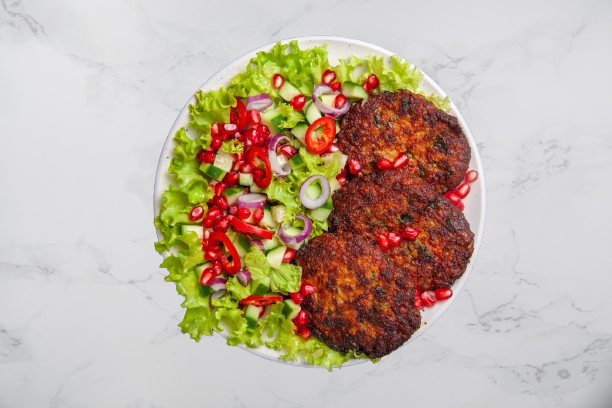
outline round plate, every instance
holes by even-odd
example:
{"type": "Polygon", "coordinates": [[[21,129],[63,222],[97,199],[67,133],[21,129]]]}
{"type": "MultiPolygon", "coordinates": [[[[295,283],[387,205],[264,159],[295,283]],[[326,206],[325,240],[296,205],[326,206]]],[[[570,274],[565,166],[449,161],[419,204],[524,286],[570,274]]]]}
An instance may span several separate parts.
{"type": "MultiPolygon", "coordinates": [[[[452,287],[454,294],[452,298],[446,301],[442,301],[423,311],[421,326],[403,346],[414,340],[432,325],[448,308],[457,297],[467,280],[474,265],[481,242],[484,228],[486,202],[484,172],[475,141],[465,120],[454,103],[451,102],[451,114],[457,117],[468,140],[471,148],[471,160],[468,168],[478,170],[479,179],[471,185],[470,195],[464,200],[465,208],[464,213],[475,236],[474,251],[466,270],[462,277],[456,281],[452,287]]],[[[354,55],[358,57],[373,55],[388,57],[396,54],[381,47],[357,40],[339,37],[325,36],[310,36],[282,40],[283,44],[296,39],[301,49],[327,44],[330,65],[337,65],[338,59],[354,55]]],[[[171,182],[167,172],[174,147],[173,137],[176,131],[182,127],[187,127],[190,120],[188,106],[196,103],[195,92],[178,116],[168,135],[162,150],[157,169],[154,193],[154,206],[155,216],[159,215],[161,194],[166,190],[171,182]]],[[[270,50],[277,42],[260,47],[238,58],[223,68],[205,82],[199,89],[206,92],[211,90],[229,86],[231,78],[244,70],[248,63],[258,52],[270,50]]],[[[288,362],[281,359],[275,350],[263,347],[252,349],[243,345],[239,347],[266,359],[287,364],[308,367],[312,366],[299,362],[288,362]]],[[[419,88],[428,94],[435,94],[442,97],[447,96],[440,86],[425,74],[419,88]]],[[[344,366],[361,363],[369,360],[351,360],[344,366]]],[[[157,231],[158,239],[162,240],[161,233],[157,231]]]]}

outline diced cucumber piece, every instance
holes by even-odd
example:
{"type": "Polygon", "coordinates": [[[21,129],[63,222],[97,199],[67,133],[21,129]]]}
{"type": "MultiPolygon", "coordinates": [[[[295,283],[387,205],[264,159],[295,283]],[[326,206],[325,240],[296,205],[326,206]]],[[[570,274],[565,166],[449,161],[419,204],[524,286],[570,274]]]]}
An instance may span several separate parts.
{"type": "Polygon", "coordinates": [[[282,312],[283,316],[287,318],[288,319],[294,319],[298,314],[301,309],[302,308],[291,299],[286,299],[282,302],[284,303],[282,312]]]}
{"type": "Polygon", "coordinates": [[[200,170],[208,176],[218,181],[222,181],[225,176],[228,173],[223,170],[213,165],[205,163],[202,163],[199,168],[200,170]]]}
{"type": "Polygon", "coordinates": [[[286,215],[287,214],[286,207],[283,205],[277,205],[271,208],[272,216],[273,220],[277,222],[277,223],[281,223],[285,221],[286,215]]]}
{"type": "Polygon", "coordinates": [[[244,187],[235,186],[234,187],[230,187],[225,189],[222,194],[226,198],[229,205],[232,205],[236,203],[238,199],[238,197],[244,193],[244,187]]]}
{"type": "Polygon", "coordinates": [[[234,245],[238,254],[241,258],[245,256],[250,252],[251,242],[249,238],[245,235],[241,233],[238,233],[234,231],[228,230],[226,233],[230,240],[234,245]]]}
{"type": "Polygon", "coordinates": [[[203,228],[201,224],[194,224],[196,225],[188,224],[183,224],[181,228],[181,234],[184,235],[189,232],[194,232],[201,239],[203,239],[203,228]]]}
{"type": "Polygon", "coordinates": [[[265,227],[272,228],[270,229],[275,229],[278,227],[278,223],[273,219],[273,215],[270,207],[266,206],[264,209],[264,216],[262,220],[261,220],[259,224],[265,227]]]}
{"type": "Polygon", "coordinates": [[[271,282],[269,276],[258,281],[253,280],[252,282],[253,294],[259,296],[267,294],[270,290],[271,282]]]}
{"type": "Polygon", "coordinates": [[[263,245],[266,252],[278,247],[281,244],[279,240],[275,235],[273,238],[269,240],[265,239],[261,239],[263,245]]]}
{"type": "Polygon", "coordinates": [[[259,316],[263,309],[263,307],[259,306],[252,305],[248,305],[245,312],[245,316],[247,323],[247,327],[251,329],[254,329],[257,325],[257,321],[258,323],[259,316]]]}
{"type": "Polygon", "coordinates": [[[306,163],[303,159],[300,154],[294,154],[289,161],[290,165],[293,170],[297,170],[302,168],[307,165],[306,164],[306,163]]]}
{"type": "Polygon", "coordinates": [[[301,94],[301,93],[297,88],[287,81],[286,80],[284,84],[279,90],[279,95],[286,101],[290,101],[296,96],[301,94]]]}
{"type": "Polygon", "coordinates": [[[305,137],[308,127],[308,125],[303,123],[296,125],[291,131],[291,132],[303,145],[305,142],[305,137]]]}
{"type": "Polygon", "coordinates": [[[254,183],[250,187],[250,192],[253,193],[260,193],[264,191],[264,190],[265,189],[261,188],[254,183]]]}
{"type": "Polygon", "coordinates": [[[249,186],[253,185],[254,181],[253,180],[253,175],[250,173],[239,173],[239,184],[243,186],[249,186]]]}
{"type": "Polygon", "coordinates": [[[369,97],[369,95],[361,85],[349,81],[345,81],[342,86],[342,92],[346,97],[356,99],[360,99],[365,102],[369,97]]]}
{"type": "Polygon", "coordinates": [[[318,221],[323,222],[328,218],[331,213],[333,209],[333,201],[330,199],[322,206],[318,208],[314,209],[309,212],[310,217],[318,221]]]}
{"type": "Polygon", "coordinates": [[[321,95],[320,100],[323,104],[331,108],[335,108],[335,100],[337,95],[324,94],[326,95],[321,95]]]}
{"type": "Polygon", "coordinates": [[[277,157],[277,161],[279,165],[281,168],[285,166],[286,165],[288,160],[287,159],[283,154],[278,154],[277,157]]]}
{"type": "Polygon", "coordinates": [[[226,173],[231,171],[233,166],[234,162],[232,154],[224,152],[219,150],[216,155],[213,165],[214,166],[226,172],[226,173]]]}
{"type": "Polygon", "coordinates": [[[305,116],[308,122],[312,124],[313,122],[322,117],[322,113],[314,103],[310,102],[305,112],[305,116]]]}
{"type": "Polygon", "coordinates": [[[321,195],[322,191],[322,188],[317,179],[316,181],[312,182],[307,186],[306,191],[306,196],[311,199],[313,200],[317,198],[321,195]]]}
{"type": "Polygon", "coordinates": [[[272,268],[277,269],[279,268],[283,260],[284,255],[286,250],[286,246],[282,245],[271,250],[267,253],[266,258],[270,264],[272,268]]]}

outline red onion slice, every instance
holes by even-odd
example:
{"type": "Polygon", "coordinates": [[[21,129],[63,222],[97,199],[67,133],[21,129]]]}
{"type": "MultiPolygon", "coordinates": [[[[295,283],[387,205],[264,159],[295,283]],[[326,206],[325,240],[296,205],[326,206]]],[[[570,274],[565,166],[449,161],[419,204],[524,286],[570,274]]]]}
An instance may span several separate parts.
{"type": "Polygon", "coordinates": [[[344,115],[350,108],[350,103],[348,102],[346,103],[340,108],[331,107],[324,104],[320,101],[319,97],[324,94],[336,95],[340,92],[334,92],[331,87],[321,84],[315,86],[312,96],[312,101],[324,114],[335,118],[344,115]]]}
{"type": "Polygon", "coordinates": [[[214,291],[218,291],[224,289],[226,289],[227,280],[223,278],[216,278],[211,281],[209,285],[214,291]]]}
{"type": "Polygon", "coordinates": [[[305,240],[312,232],[312,220],[308,217],[302,214],[298,214],[294,217],[297,219],[301,219],[304,223],[304,228],[300,233],[296,235],[292,235],[288,234],[283,226],[280,227],[278,234],[281,240],[286,244],[290,245],[297,244],[305,240]]]}
{"type": "Polygon", "coordinates": [[[325,176],[321,175],[316,175],[310,177],[303,182],[300,188],[299,192],[299,196],[300,200],[304,206],[309,209],[315,209],[320,207],[326,203],[330,196],[331,192],[330,184],[328,180],[325,176]],[[318,197],[314,199],[309,198],[307,194],[307,189],[310,184],[316,181],[316,180],[320,180],[320,183],[322,191],[318,197]]]}
{"type": "Polygon", "coordinates": [[[291,139],[285,135],[281,134],[279,135],[275,135],[270,141],[268,148],[268,152],[271,166],[273,171],[276,176],[280,177],[284,177],[288,176],[291,172],[291,168],[288,162],[282,168],[278,160],[276,150],[278,146],[281,141],[291,142],[291,139]]]}
{"type": "Polygon", "coordinates": [[[210,300],[215,300],[222,297],[226,295],[227,291],[225,289],[221,289],[212,293],[210,300]]]}
{"type": "Polygon", "coordinates": [[[247,286],[249,283],[251,279],[251,272],[247,270],[240,270],[236,275],[236,276],[239,281],[243,286],[247,286]]]}
{"type": "Polygon", "coordinates": [[[265,248],[262,241],[258,239],[251,241],[251,246],[253,245],[257,245],[260,250],[265,253],[265,248]]]}
{"type": "Polygon", "coordinates": [[[265,205],[267,200],[267,196],[263,194],[253,193],[244,194],[239,196],[237,200],[237,205],[242,208],[254,209],[255,208],[263,208],[265,205]]]}
{"type": "Polygon", "coordinates": [[[248,97],[246,107],[247,110],[252,110],[261,111],[271,106],[273,102],[270,96],[266,92],[258,95],[248,97]]]}

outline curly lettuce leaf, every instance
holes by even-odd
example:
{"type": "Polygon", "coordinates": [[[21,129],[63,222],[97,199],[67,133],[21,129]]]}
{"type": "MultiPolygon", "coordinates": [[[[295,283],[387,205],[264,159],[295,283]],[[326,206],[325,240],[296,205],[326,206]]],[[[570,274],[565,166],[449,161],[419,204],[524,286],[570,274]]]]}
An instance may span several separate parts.
{"type": "Polygon", "coordinates": [[[299,266],[286,263],[282,263],[279,269],[272,269],[270,273],[271,283],[271,289],[275,292],[286,294],[299,291],[301,280],[301,269],[299,266]]]}

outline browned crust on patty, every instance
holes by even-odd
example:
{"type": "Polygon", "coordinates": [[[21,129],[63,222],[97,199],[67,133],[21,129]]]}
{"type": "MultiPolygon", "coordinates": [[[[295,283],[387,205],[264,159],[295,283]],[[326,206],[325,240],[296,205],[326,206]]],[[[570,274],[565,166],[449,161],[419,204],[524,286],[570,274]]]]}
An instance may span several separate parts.
{"type": "Polygon", "coordinates": [[[311,283],[318,289],[313,295],[307,298],[302,306],[310,315],[308,325],[314,334],[332,348],[341,352],[355,351],[360,352],[371,358],[377,358],[387,355],[405,343],[420,326],[420,313],[414,306],[414,286],[409,277],[376,246],[362,238],[351,234],[333,234],[327,233],[313,239],[298,251],[295,259],[297,264],[302,267],[302,280],[311,283]]]}
{"type": "Polygon", "coordinates": [[[372,94],[365,104],[354,104],[341,122],[341,130],[338,136],[338,146],[343,153],[358,160],[363,165],[362,176],[376,171],[376,163],[378,159],[384,158],[392,161],[402,153],[408,153],[410,160],[407,167],[411,173],[421,178],[434,187],[438,193],[454,189],[461,183],[468,168],[471,152],[469,144],[456,117],[449,115],[421,96],[406,90],[399,90],[395,92],[384,92],[372,94]]]}

